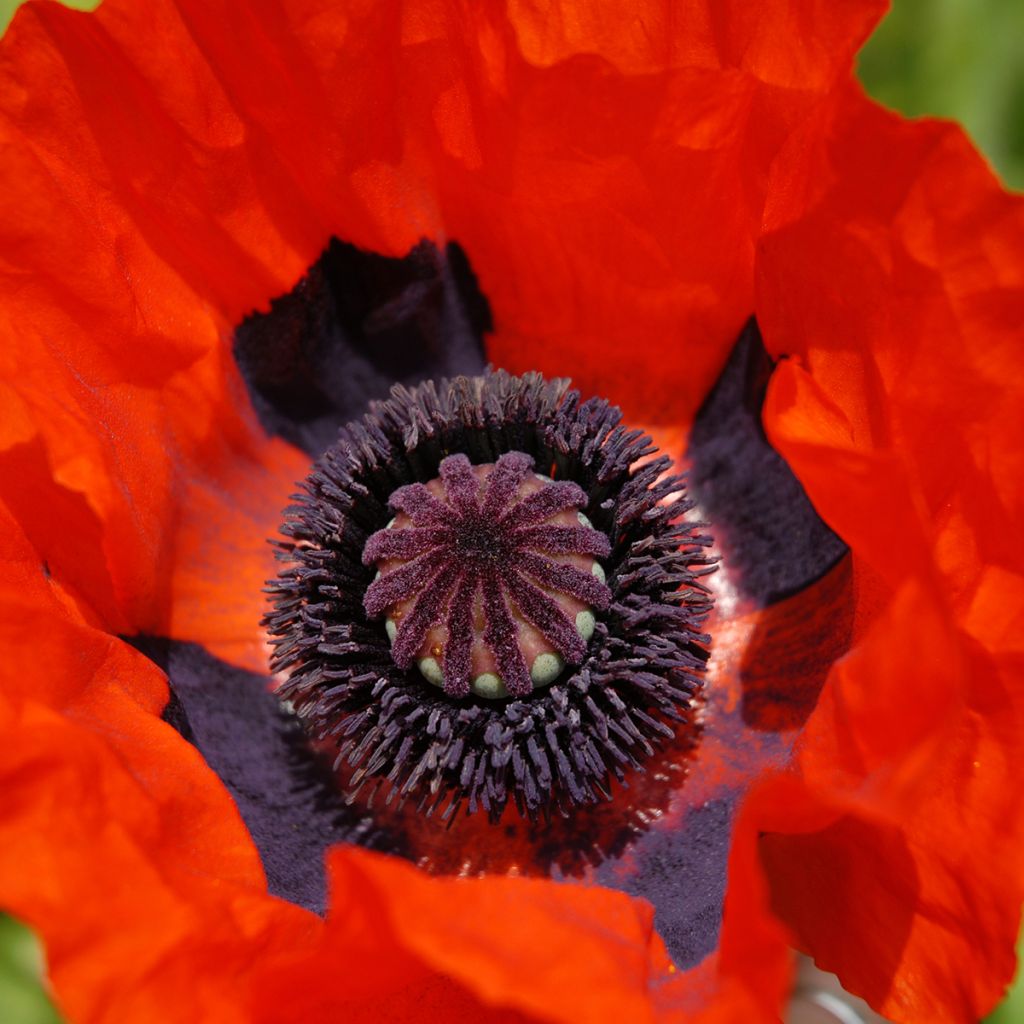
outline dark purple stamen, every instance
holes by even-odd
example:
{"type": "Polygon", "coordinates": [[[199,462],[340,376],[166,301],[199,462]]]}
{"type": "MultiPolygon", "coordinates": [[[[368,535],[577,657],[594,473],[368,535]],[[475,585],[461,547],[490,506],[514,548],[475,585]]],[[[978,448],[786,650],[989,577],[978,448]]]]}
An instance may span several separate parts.
{"type": "Polygon", "coordinates": [[[399,514],[394,523],[368,537],[362,563],[381,566],[381,575],[367,589],[363,604],[368,615],[375,618],[387,612],[395,633],[391,655],[402,670],[432,653],[431,672],[440,655],[444,693],[461,698],[473,691],[484,694],[473,678],[473,636],[480,633],[493,658],[496,676],[509,696],[527,696],[541,677],[527,666],[520,634],[525,619],[543,636],[562,660],[579,665],[586,652],[586,638],[551,591],[573,598],[592,609],[605,610],[612,596],[604,581],[550,555],[607,556],[612,548],[606,536],[588,525],[566,526],[547,522],[559,514],[585,506],[588,497],[576,483],[528,479],[535,460],[520,452],[502,453],[496,464],[474,467],[463,453],[442,459],[439,470],[444,499],[439,496],[437,483],[407,485],[396,490],[388,504],[399,514]],[[473,621],[483,615],[480,628],[473,621]]]}
{"type": "Polygon", "coordinates": [[[281,696],[298,715],[317,750],[330,760],[346,802],[409,801],[420,813],[450,822],[463,810],[499,821],[510,801],[529,818],[573,813],[580,805],[608,801],[615,783],[647,765],[653,755],[693,731],[709,637],[701,630],[711,602],[701,578],[713,570],[706,537],[692,517],[684,483],[646,435],[623,425],[620,412],[598,398],[584,400],[565,382],[499,372],[394,389],[390,398],[345,427],[314,467],[286,515],[279,551],[282,572],[268,586],[274,604],[266,619],[281,696]],[[556,479],[534,476],[533,465],[556,479]]]}

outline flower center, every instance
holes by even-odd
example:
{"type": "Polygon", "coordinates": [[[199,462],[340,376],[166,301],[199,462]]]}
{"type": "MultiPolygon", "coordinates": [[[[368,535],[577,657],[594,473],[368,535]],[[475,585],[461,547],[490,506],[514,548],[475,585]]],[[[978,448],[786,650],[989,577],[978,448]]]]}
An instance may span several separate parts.
{"type": "Polygon", "coordinates": [[[396,518],[367,539],[362,562],[376,566],[379,573],[364,595],[364,609],[371,618],[384,617],[394,662],[404,670],[416,664],[424,677],[453,698],[475,694],[484,698],[522,697],[553,682],[567,664],[581,664],[596,623],[594,610],[605,610],[612,598],[597,558],[609,555],[610,544],[581,511],[588,499],[577,484],[534,474],[534,459],[520,452],[507,452],[496,463],[473,466],[464,454],[452,455],[441,461],[439,478],[398,488],[388,501],[396,518]]]}
{"type": "Polygon", "coordinates": [[[565,381],[501,372],[401,387],[342,431],[313,467],[295,504],[287,509],[278,555],[283,567],[268,589],[274,602],[266,618],[281,699],[289,701],[318,751],[329,757],[346,801],[412,801],[425,818],[483,810],[494,823],[511,801],[529,818],[610,800],[614,781],[623,782],[695,722],[709,636],[701,630],[711,599],[700,578],[712,570],[707,538],[690,519],[684,481],[643,432],[624,426],[619,411],[597,397],[584,401],[565,381]]]}

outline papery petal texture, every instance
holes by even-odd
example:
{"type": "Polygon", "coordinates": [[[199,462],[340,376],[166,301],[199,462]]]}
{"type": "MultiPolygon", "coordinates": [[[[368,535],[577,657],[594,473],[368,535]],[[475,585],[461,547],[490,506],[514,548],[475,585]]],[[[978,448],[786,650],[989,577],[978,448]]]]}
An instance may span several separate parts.
{"type": "MultiPolygon", "coordinates": [[[[36,476],[47,467],[95,565],[67,556],[62,576],[122,632],[140,629],[203,642],[233,662],[263,667],[251,633],[259,585],[272,563],[254,557],[305,464],[291,450],[267,441],[254,428],[223,342],[233,324],[294,284],[333,234],[385,254],[402,255],[422,237],[457,239],[468,248],[496,318],[488,355],[507,369],[569,374],[586,393],[606,393],[650,423],[684,424],[713,379],[753,302],[753,250],[770,162],[791,127],[848,64],[879,9],[850,4],[817,22],[810,10],[679,9],[657,3],[602,24],[575,23],[574,11],[388,3],[370,7],[261,3],[243,20],[227,4],[107,4],[95,16],[34,4],[21,10],[6,37],[0,70],[7,99],[1,125],[12,183],[3,201],[7,271],[5,380],[18,379],[10,449],[20,442],[36,476]],[[804,87],[784,89],[767,69],[786,63],[776,41],[801,33],[810,41],[804,87]],[[669,20],[683,27],[678,46],[624,47],[669,20]]],[[[42,480],[18,505],[21,520],[39,522],[39,548],[57,544],[39,513],[51,496],[42,480]]]]}
{"type": "Polygon", "coordinates": [[[772,382],[764,417],[770,438],[802,480],[812,500],[869,572],[880,608],[857,651],[836,667],[801,740],[797,765],[803,790],[766,791],[760,829],[787,832],[776,823],[803,804],[817,821],[810,834],[766,838],[762,851],[782,916],[821,963],[894,1019],[969,1020],[985,1014],[1011,975],[1021,893],[1019,862],[1024,819],[1013,793],[1023,712],[1018,630],[1024,569],[1020,528],[1020,447],[1024,368],[1020,329],[1024,282],[1018,241],[1024,236],[1024,203],[1003,193],[958,129],[933,122],[910,126],[847,89],[791,140],[780,160],[758,260],[758,313],[769,349],[786,356],[772,382]],[[807,916],[817,883],[856,902],[843,914],[807,916]]]}

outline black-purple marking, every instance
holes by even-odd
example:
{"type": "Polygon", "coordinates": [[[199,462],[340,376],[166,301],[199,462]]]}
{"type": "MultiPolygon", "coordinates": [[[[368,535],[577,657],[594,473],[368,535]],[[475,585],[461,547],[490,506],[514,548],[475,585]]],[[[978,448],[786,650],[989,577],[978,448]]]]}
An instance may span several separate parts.
{"type": "Polygon", "coordinates": [[[764,347],[756,322],[751,321],[742,333],[720,377],[699,410],[690,434],[687,456],[691,464],[688,484],[702,511],[714,527],[716,541],[730,570],[730,578],[745,595],[764,605],[779,601],[822,577],[849,550],[843,541],[821,520],[796,477],[765,437],[761,416],[767,385],[774,365],[764,347]]]}
{"type": "Polygon", "coordinates": [[[172,694],[163,718],[198,748],[231,794],[261,856],[271,893],[322,914],[326,902],[323,854],[332,844],[347,842],[400,854],[401,837],[385,834],[363,813],[344,804],[324,766],[310,751],[304,732],[268,689],[268,678],[227,665],[198,646],[144,635],[126,639],[168,674],[172,694]]]}
{"type": "Polygon", "coordinates": [[[450,242],[443,251],[423,240],[402,259],[380,256],[335,239],[292,291],[272,301],[269,312],[251,314],[235,329],[234,354],[260,422],[269,433],[281,436],[315,457],[334,441],[341,426],[362,414],[369,400],[386,397],[394,382],[413,384],[436,377],[479,374],[485,366],[482,336],[491,329],[491,314],[461,247],[450,242]]]}
{"type": "Polygon", "coordinates": [[[618,870],[616,861],[610,858],[597,867],[595,881],[646,899],[655,905],[657,930],[677,966],[682,970],[695,966],[718,946],[734,812],[739,794],[730,791],[688,811],[677,831],[650,831],[634,842],[634,870],[625,876],[618,870]]]}

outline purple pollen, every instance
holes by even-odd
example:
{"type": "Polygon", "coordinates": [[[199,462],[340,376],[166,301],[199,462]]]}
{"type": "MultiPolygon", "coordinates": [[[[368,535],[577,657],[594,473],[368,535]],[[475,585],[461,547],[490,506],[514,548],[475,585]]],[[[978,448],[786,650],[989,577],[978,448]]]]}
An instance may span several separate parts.
{"type": "Polygon", "coordinates": [[[610,541],[578,512],[588,501],[580,485],[535,475],[533,457],[516,451],[503,453],[494,464],[473,465],[464,453],[443,458],[438,479],[399,487],[388,502],[397,514],[390,524],[367,538],[362,563],[376,566],[380,573],[364,594],[364,609],[369,617],[385,616],[394,662],[403,670],[418,664],[421,673],[451,697],[523,697],[555,680],[566,664],[580,665],[595,624],[593,610],[607,610],[612,596],[596,558],[610,554],[610,541]]]}

